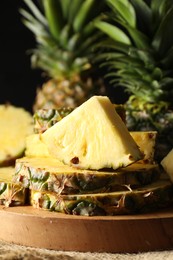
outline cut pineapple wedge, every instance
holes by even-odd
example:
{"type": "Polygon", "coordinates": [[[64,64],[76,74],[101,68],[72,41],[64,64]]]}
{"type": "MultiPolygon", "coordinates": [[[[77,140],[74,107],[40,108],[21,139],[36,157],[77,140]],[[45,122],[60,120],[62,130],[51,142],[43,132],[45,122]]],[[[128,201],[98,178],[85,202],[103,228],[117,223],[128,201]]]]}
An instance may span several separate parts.
{"type": "Polygon", "coordinates": [[[116,192],[104,193],[91,194],[69,195],[58,195],[54,193],[37,191],[31,190],[31,204],[36,208],[40,208],[52,211],[62,212],[67,214],[80,215],[90,216],[99,215],[107,215],[128,214],[132,214],[146,212],[151,211],[170,206],[172,204],[173,198],[172,191],[173,187],[172,183],[168,180],[162,180],[154,183],[145,187],[131,191],[116,192]]]}
{"type": "MultiPolygon", "coordinates": [[[[130,132],[130,133],[134,140],[137,144],[141,152],[144,154],[144,158],[143,159],[138,161],[138,162],[143,163],[155,163],[154,157],[155,149],[155,144],[157,133],[156,131],[148,131],[144,132],[143,131],[139,132],[130,132]]],[[[51,157],[51,155],[50,155],[47,147],[40,139],[40,134],[32,134],[26,138],[26,143],[25,156],[30,157],[51,157]]]]}
{"type": "Polygon", "coordinates": [[[34,132],[33,131],[33,119],[31,114],[23,109],[24,108],[20,108],[10,105],[0,105],[0,166],[7,166],[14,165],[15,159],[22,156],[24,152],[26,143],[25,144],[25,139],[27,135],[29,135],[34,132]]]}
{"type": "Polygon", "coordinates": [[[130,133],[134,140],[137,144],[139,148],[144,155],[144,158],[139,162],[148,163],[154,163],[155,145],[156,143],[157,131],[134,131],[130,132],[130,133]]]}
{"type": "Polygon", "coordinates": [[[14,173],[14,167],[1,167],[0,170],[0,205],[5,205],[6,207],[11,206],[24,205],[26,197],[26,189],[19,183],[13,183],[12,180],[14,173]]]}
{"type": "Polygon", "coordinates": [[[15,183],[19,183],[25,187],[36,190],[46,190],[55,192],[58,194],[68,194],[89,193],[112,191],[124,190],[128,190],[135,187],[139,187],[153,182],[159,179],[160,175],[160,169],[158,165],[150,164],[139,164],[135,163],[124,168],[116,170],[107,170],[105,169],[101,171],[93,170],[84,170],[68,166],[63,164],[56,159],[50,158],[30,158],[24,157],[16,160],[15,173],[13,180],[15,183]]]}
{"type": "Polygon", "coordinates": [[[142,155],[137,145],[131,136],[122,120],[115,110],[114,106],[110,101],[108,97],[98,96],[94,96],[85,102],[60,121],[47,130],[41,135],[41,139],[46,145],[51,155],[66,164],[85,169],[94,169],[111,168],[115,169],[126,166],[142,158],[142,155]]]}
{"type": "Polygon", "coordinates": [[[173,149],[162,159],[161,164],[166,173],[168,174],[172,182],[173,182],[173,149]]]}

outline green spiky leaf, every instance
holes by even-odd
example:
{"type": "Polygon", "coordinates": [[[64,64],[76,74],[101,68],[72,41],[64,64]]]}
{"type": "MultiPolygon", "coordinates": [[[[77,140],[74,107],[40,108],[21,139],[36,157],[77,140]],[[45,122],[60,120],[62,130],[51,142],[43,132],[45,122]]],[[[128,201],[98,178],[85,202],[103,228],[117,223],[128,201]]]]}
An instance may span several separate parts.
{"type": "Polygon", "coordinates": [[[79,10],[78,13],[77,13],[73,23],[73,27],[75,32],[80,32],[87,20],[88,15],[92,9],[95,2],[94,0],[87,0],[83,1],[82,5],[81,5],[79,10]]]}
{"type": "Polygon", "coordinates": [[[136,25],[136,16],[135,11],[133,7],[129,1],[127,0],[115,0],[117,1],[111,0],[107,0],[107,2],[112,8],[118,12],[118,13],[127,23],[128,24],[132,27],[135,27],[136,25]]]}
{"type": "Polygon", "coordinates": [[[58,40],[59,38],[60,32],[62,28],[63,24],[63,20],[61,6],[59,1],[53,0],[44,0],[43,2],[45,14],[48,22],[50,31],[55,39],[58,40]]]}
{"type": "Polygon", "coordinates": [[[130,45],[131,43],[130,39],[122,30],[115,26],[106,22],[102,21],[96,21],[95,24],[95,26],[105,33],[112,39],[118,42],[120,42],[124,44],[130,45]]]}
{"type": "Polygon", "coordinates": [[[168,50],[170,49],[173,44],[172,30],[173,24],[173,6],[169,9],[165,16],[164,16],[162,21],[156,33],[152,42],[152,46],[158,51],[159,51],[161,57],[163,57],[168,50]]]}

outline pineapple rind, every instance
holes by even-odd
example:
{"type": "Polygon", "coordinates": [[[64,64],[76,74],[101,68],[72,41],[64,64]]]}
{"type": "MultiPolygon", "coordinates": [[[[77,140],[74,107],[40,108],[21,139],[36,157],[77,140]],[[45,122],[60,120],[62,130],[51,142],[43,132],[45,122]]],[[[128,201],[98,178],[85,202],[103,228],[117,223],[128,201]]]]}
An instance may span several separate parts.
{"type": "Polygon", "coordinates": [[[168,180],[161,180],[163,181],[158,181],[151,185],[131,191],[105,193],[74,195],[59,195],[52,193],[31,190],[31,198],[30,202],[33,207],[38,208],[75,215],[84,215],[86,216],[103,215],[134,214],[151,211],[167,207],[171,205],[173,201],[173,187],[172,183],[168,180]]]}
{"type": "Polygon", "coordinates": [[[93,193],[100,192],[104,192],[122,190],[129,190],[130,188],[143,186],[153,182],[160,178],[160,169],[158,165],[150,164],[139,164],[135,163],[125,168],[117,170],[107,170],[105,169],[101,171],[83,170],[65,165],[53,158],[29,158],[25,157],[20,159],[16,160],[15,170],[15,174],[13,180],[15,183],[19,183],[25,187],[36,190],[45,190],[58,193],[56,194],[73,194],[88,193],[92,191],[93,193]]]}
{"type": "Polygon", "coordinates": [[[42,133],[66,116],[73,111],[73,109],[69,107],[61,107],[63,108],[55,109],[41,109],[36,111],[33,116],[34,120],[34,133],[37,134],[42,133]]]}
{"type": "Polygon", "coordinates": [[[7,207],[11,206],[15,206],[24,205],[26,200],[26,189],[19,183],[14,183],[12,182],[12,178],[14,174],[14,167],[1,167],[0,170],[0,205],[3,205],[7,207]]]}

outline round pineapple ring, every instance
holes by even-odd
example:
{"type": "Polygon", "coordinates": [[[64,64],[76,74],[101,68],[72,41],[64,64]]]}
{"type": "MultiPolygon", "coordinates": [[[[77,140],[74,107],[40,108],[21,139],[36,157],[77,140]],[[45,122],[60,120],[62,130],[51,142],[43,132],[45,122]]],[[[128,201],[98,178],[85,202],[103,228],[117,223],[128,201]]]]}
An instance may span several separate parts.
{"type": "Polygon", "coordinates": [[[25,137],[30,134],[33,133],[33,121],[32,117],[29,112],[25,111],[23,108],[19,108],[8,104],[6,105],[0,105],[0,165],[11,165],[14,160],[22,155],[25,149],[25,137]]]}

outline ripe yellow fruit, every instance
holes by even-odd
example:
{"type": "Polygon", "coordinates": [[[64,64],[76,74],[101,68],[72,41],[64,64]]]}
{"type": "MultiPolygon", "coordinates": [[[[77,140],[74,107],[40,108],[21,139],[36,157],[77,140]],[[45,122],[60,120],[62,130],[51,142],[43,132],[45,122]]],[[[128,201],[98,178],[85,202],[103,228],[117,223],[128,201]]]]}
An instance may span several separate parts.
{"type": "Polygon", "coordinates": [[[40,139],[40,135],[38,134],[33,134],[26,137],[26,145],[25,156],[30,157],[40,157],[38,156],[45,157],[50,157],[50,155],[48,151],[47,147],[40,139]]]}
{"type": "Polygon", "coordinates": [[[0,166],[7,166],[14,165],[15,159],[20,157],[23,155],[25,148],[26,143],[25,142],[25,138],[29,135],[33,133],[33,119],[31,114],[23,108],[16,107],[12,105],[8,104],[6,105],[0,105],[0,166]]]}
{"type": "Polygon", "coordinates": [[[144,158],[139,162],[146,163],[154,163],[155,147],[156,143],[157,131],[136,131],[132,132],[134,131],[130,132],[130,133],[134,140],[137,144],[141,151],[144,155],[144,158]]]}
{"type": "Polygon", "coordinates": [[[137,145],[133,139],[124,123],[115,110],[116,109],[107,96],[93,96],[60,121],[43,133],[40,138],[46,145],[51,155],[66,164],[85,169],[94,169],[111,168],[115,169],[126,166],[142,158],[142,155],[137,145]]]}

